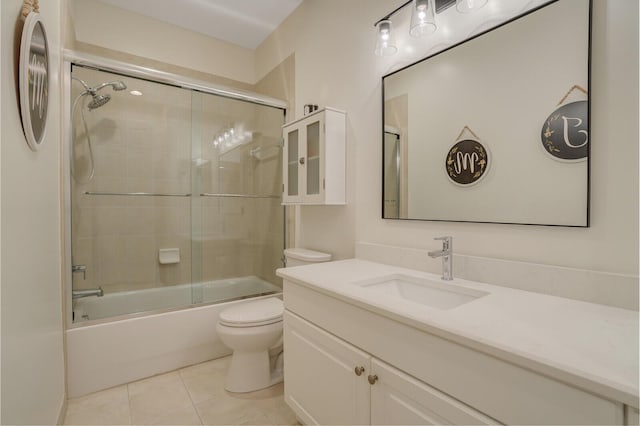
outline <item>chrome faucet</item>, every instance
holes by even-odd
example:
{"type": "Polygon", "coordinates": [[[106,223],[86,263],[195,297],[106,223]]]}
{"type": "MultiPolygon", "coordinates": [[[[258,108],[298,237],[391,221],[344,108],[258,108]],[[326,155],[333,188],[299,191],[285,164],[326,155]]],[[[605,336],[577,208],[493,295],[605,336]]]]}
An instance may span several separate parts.
{"type": "Polygon", "coordinates": [[[81,298],[93,296],[102,297],[104,294],[102,287],[98,287],[98,289],[76,290],[72,290],[72,299],[76,299],[81,298]]]}
{"type": "Polygon", "coordinates": [[[442,279],[448,281],[453,279],[453,261],[452,240],[452,236],[446,236],[442,237],[437,237],[433,240],[439,240],[443,241],[443,245],[442,250],[436,251],[429,251],[428,256],[432,258],[442,257],[442,266],[443,274],[442,279]]]}

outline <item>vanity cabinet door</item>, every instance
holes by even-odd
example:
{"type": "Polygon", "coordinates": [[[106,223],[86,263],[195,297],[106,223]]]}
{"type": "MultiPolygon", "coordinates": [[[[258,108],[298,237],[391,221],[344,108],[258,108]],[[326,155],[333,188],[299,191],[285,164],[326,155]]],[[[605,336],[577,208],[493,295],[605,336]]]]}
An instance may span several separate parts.
{"type": "Polygon", "coordinates": [[[285,386],[285,400],[304,424],[370,424],[370,386],[367,379],[370,369],[370,356],[349,344],[335,337],[286,310],[284,316],[284,347],[286,359],[284,364],[285,386]],[[360,375],[356,374],[356,368],[362,368],[360,375]]]}
{"type": "Polygon", "coordinates": [[[377,376],[377,380],[371,387],[371,424],[381,425],[400,424],[406,425],[481,424],[499,424],[495,420],[458,401],[422,382],[385,363],[374,358],[372,362],[371,374],[377,376]]]}

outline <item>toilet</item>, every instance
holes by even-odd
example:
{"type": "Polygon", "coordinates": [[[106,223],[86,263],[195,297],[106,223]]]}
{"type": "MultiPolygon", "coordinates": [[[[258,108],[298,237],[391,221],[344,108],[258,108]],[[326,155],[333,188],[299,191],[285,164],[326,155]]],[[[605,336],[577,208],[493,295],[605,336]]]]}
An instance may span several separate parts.
{"type": "MultiPolygon", "coordinates": [[[[230,366],[226,376],[225,389],[230,392],[242,393],[255,391],[274,385],[283,381],[283,359],[282,342],[284,306],[282,300],[276,297],[271,297],[263,299],[240,303],[221,312],[216,327],[218,335],[224,344],[234,351],[230,366]]],[[[286,267],[299,266],[330,261],[332,255],[300,248],[285,249],[286,267]]]]}

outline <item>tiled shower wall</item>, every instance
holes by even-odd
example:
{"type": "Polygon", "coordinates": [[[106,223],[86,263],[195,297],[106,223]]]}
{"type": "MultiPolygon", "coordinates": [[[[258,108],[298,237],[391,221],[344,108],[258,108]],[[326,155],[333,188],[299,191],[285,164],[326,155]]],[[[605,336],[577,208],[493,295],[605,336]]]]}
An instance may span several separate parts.
{"type": "MultiPolygon", "coordinates": [[[[73,74],[91,85],[121,79],[128,85],[127,91],[115,92],[108,88],[100,92],[113,96],[109,103],[90,112],[85,109],[95,162],[95,177],[85,184],[90,169],[86,139],[78,107],[74,119],[74,175],[72,187],[72,263],[87,265],[86,280],[80,272],[73,275],[74,289],[103,287],[106,292],[124,291],[251,275],[255,275],[278,284],[275,272],[282,254],[283,211],[277,198],[226,198],[198,197],[200,193],[267,195],[279,195],[281,162],[279,144],[282,111],[158,84],[75,67],[73,74]],[[230,125],[252,133],[248,142],[223,154],[212,143],[214,136],[230,125]],[[179,247],[181,260],[178,264],[161,265],[158,260],[158,249],[179,247]],[[109,193],[138,192],[179,195],[193,193],[197,197],[86,195],[85,191],[109,193]],[[262,155],[252,156],[249,151],[263,146],[262,155]],[[131,96],[129,90],[142,91],[143,96],[131,96]]],[[[73,82],[73,99],[80,93],[81,85],[73,82]]]]}

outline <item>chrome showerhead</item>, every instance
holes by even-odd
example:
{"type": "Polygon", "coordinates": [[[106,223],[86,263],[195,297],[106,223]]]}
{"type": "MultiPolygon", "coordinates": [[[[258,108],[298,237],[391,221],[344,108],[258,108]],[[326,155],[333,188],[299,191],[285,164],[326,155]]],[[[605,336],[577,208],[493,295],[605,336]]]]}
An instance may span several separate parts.
{"type": "Polygon", "coordinates": [[[104,88],[104,87],[111,86],[114,91],[121,91],[126,89],[127,88],[126,84],[122,81],[115,81],[111,82],[103,83],[91,89],[95,92],[104,88]]]}
{"type": "Polygon", "coordinates": [[[127,89],[127,88],[126,84],[122,81],[117,81],[112,84],[114,90],[117,91],[121,91],[127,89]]]}
{"type": "Polygon", "coordinates": [[[106,104],[111,98],[111,96],[107,94],[105,95],[99,94],[95,94],[97,95],[93,95],[92,94],[93,98],[87,106],[89,110],[92,110],[100,107],[106,104]]]}

